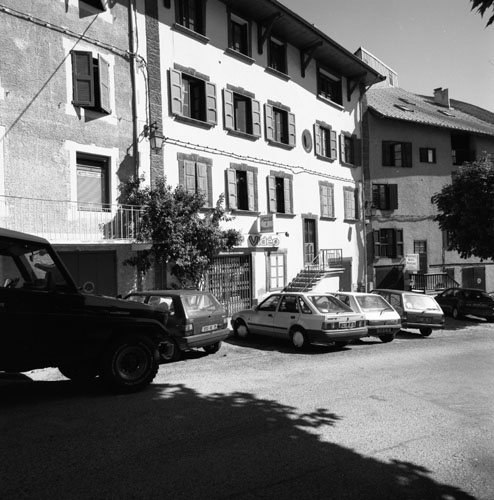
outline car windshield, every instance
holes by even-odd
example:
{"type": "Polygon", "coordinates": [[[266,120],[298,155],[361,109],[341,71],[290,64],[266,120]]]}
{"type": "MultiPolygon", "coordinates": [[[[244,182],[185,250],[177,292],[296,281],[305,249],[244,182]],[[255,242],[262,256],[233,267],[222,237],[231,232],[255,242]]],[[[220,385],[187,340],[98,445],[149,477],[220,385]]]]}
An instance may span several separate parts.
{"type": "Polygon", "coordinates": [[[322,313],[347,312],[352,312],[352,309],[346,305],[341,301],[335,297],[328,295],[312,295],[307,297],[312,304],[316,307],[318,311],[322,313]]]}
{"type": "Polygon", "coordinates": [[[188,317],[194,317],[204,315],[205,313],[209,314],[214,313],[223,313],[223,307],[213,295],[206,293],[198,293],[196,294],[188,294],[182,296],[182,302],[185,312],[188,317]]]}
{"type": "Polygon", "coordinates": [[[360,295],[354,297],[358,303],[363,311],[369,311],[380,310],[378,311],[387,310],[392,310],[392,307],[380,296],[376,294],[371,294],[367,295],[360,295]]]}
{"type": "Polygon", "coordinates": [[[439,310],[439,306],[433,298],[426,295],[418,295],[406,294],[404,297],[404,301],[406,308],[410,309],[423,310],[439,310]]]}

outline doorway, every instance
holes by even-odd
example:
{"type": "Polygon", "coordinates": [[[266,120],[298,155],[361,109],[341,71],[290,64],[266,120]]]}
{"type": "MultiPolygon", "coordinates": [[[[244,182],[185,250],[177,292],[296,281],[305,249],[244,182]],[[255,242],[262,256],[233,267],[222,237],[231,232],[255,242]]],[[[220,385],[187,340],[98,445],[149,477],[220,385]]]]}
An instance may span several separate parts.
{"type": "Polygon", "coordinates": [[[312,218],[303,218],[303,243],[304,261],[304,265],[312,263],[318,252],[317,243],[317,232],[316,219],[312,218]]]}

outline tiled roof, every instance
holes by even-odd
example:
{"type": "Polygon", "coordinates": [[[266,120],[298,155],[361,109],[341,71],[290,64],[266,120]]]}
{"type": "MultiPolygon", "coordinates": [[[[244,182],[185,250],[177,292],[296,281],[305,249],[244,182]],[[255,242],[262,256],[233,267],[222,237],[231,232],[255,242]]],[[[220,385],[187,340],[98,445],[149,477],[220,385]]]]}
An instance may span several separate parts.
{"type": "Polygon", "coordinates": [[[450,100],[450,108],[435,104],[433,97],[417,95],[400,88],[370,88],[366,94],[367,104],[370,109],[384,117],[425,125],[450,129],[467,132],[494,136],[494,114],[481,108],[460,101],[450,100]]]}

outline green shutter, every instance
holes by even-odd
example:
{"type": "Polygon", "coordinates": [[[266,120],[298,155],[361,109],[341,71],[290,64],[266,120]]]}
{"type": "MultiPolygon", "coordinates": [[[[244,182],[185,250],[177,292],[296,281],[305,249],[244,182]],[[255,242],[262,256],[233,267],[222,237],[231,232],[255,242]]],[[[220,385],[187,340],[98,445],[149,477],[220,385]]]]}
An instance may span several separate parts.
{"type": "Polygon", "coordinates": [[[100,103],[101,110],[111,115],[110,96],[110,66],[108,62],[100,55],[98,57],[99,87],[100,103]]]}
{"type": "Polygon", "coordinates": [[[207,98],[206,96],[207,108],[207,122],[211,124],[217,124],[217,108],[216,89],[216,85],[210,82],[206,82],[206,92],[207,98]]]}
{"type": "Polygon", "coordinates": [[[265,120],[266,134],[266,138],[269,142],[274,140],[274,135],[273,112],[273,108],[270,104],[266,104],[264,105],[265,113],[265,120]]]}
{"type": "Polygon", "coordinates": [[[72,51],[71,55],[72,63],[73,89],[73,99],[72,103],[77,106],[88,107],[95,107],[94,73],[92,53],[84,51],[72,51]]]}
{"type": "Polygon", "coordinates": [[[261,119],[260,102],[256,100],[252,99],[251,103],[252,109],[252,134],[257,137],[261,137],[262,133],[261,132],[261,119]]]}
{"type": "Polygon", "coordinates": [[[181,72],[170,68],[169,74],[170,84],[170,110],[172,114],[183,116],[183,95],[182,74],[181,72]]]}
{"type": "Polygon", "coordinates": [[[276,187],[276,178],[273,176],[269,176],[267,177],[268,189],[268,206],[269,212],[273,213],[277,212],[277,208],[276,187]]]}
{"type": "Polygon", "coordinates": [[[318,157],[322,155],[322,141],[321,128],[317,123],[315,124],[314,125],[314,135],[315,149],[315,153],[318,157]]]}
{"type": "Polygon", "coordinates": [[[223,89],[224,113],[224,125],[225,129],[230,130],[234,130],[234,105],[233,92],[227,89],[223,89]]]}
{"type": "Polygon", "coordinates": [[[335,130],[331,130],[330,132],[331,150],[331,159],[337,160],[337,134],[335,130]]]}
{"type": "Polygon", "coordinates": [[[247,176],[247,182],[248,204],[248,210],[253,211],[255,210],[255,193],[254,178],[254,174],[251,170],[246,172],[247,176]]]}
{"type": "Polygon", "coordinates": [[[236,169],[226,169],[227,185],[227,195],[228,205],[229,209],[238,209],[237,198],[236,169]]]}
{"type": "Polygon", "coordinates": [[[289,139],[288,144],[293,147],[295,147],[296,143],[296,134],[295,119],[295,115],[292,113],[288,113],[288,131],[289,139]]]}

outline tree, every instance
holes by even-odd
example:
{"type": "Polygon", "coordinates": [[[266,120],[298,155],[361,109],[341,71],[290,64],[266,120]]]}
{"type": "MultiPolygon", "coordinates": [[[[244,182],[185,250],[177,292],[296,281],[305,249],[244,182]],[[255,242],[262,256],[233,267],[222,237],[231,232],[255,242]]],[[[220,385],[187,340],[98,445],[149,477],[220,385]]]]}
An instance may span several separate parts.
{"type": "Polygon", "coordinates": [[[486,155],[481,160],[460,167],[458,173],[454,176],[451,184],[445,186],[431,198],[439,213],[434,217],[440,228],[448,233],[449,241],[449,249],[458,251],[462,258],[467,258],[472,256],[484,259],[494,259],[494,155],[486,155]]]}
{"type": "Polygon", "coordinates": [[[493,9],[493,14],[489,18],[486,27],[490,25],[494,22],[494,4],[494,0],[470,0],[472,4],[471,10],[477,9],[477,12],[483,17],[486,12],[490,9],[493,9]]]}
{"type": "Polygon", "coordinates": [[[214,257],[219,251],[231,249],[242,241],[241,233],[235,229],[223,230],[220,226],[221,222],[231,220],[223,207],[224,196],[220,196],[214,208],[205,208],[206,198],[202,193],[190,192],[180,185],[174,189],[166,183],[166,178],[159,178],[152,187],[141,187],[142,179],[132,180],[121,187],[123,197],[128,204],[140,206],[142,211],[136,236],[138,242],[152,243],[152,247],[127,260],[126,263],[138,267],[145,273],[155,261],[163,265],[172,264],[170,272],[183,283],[198,287],[214,257]]]}

